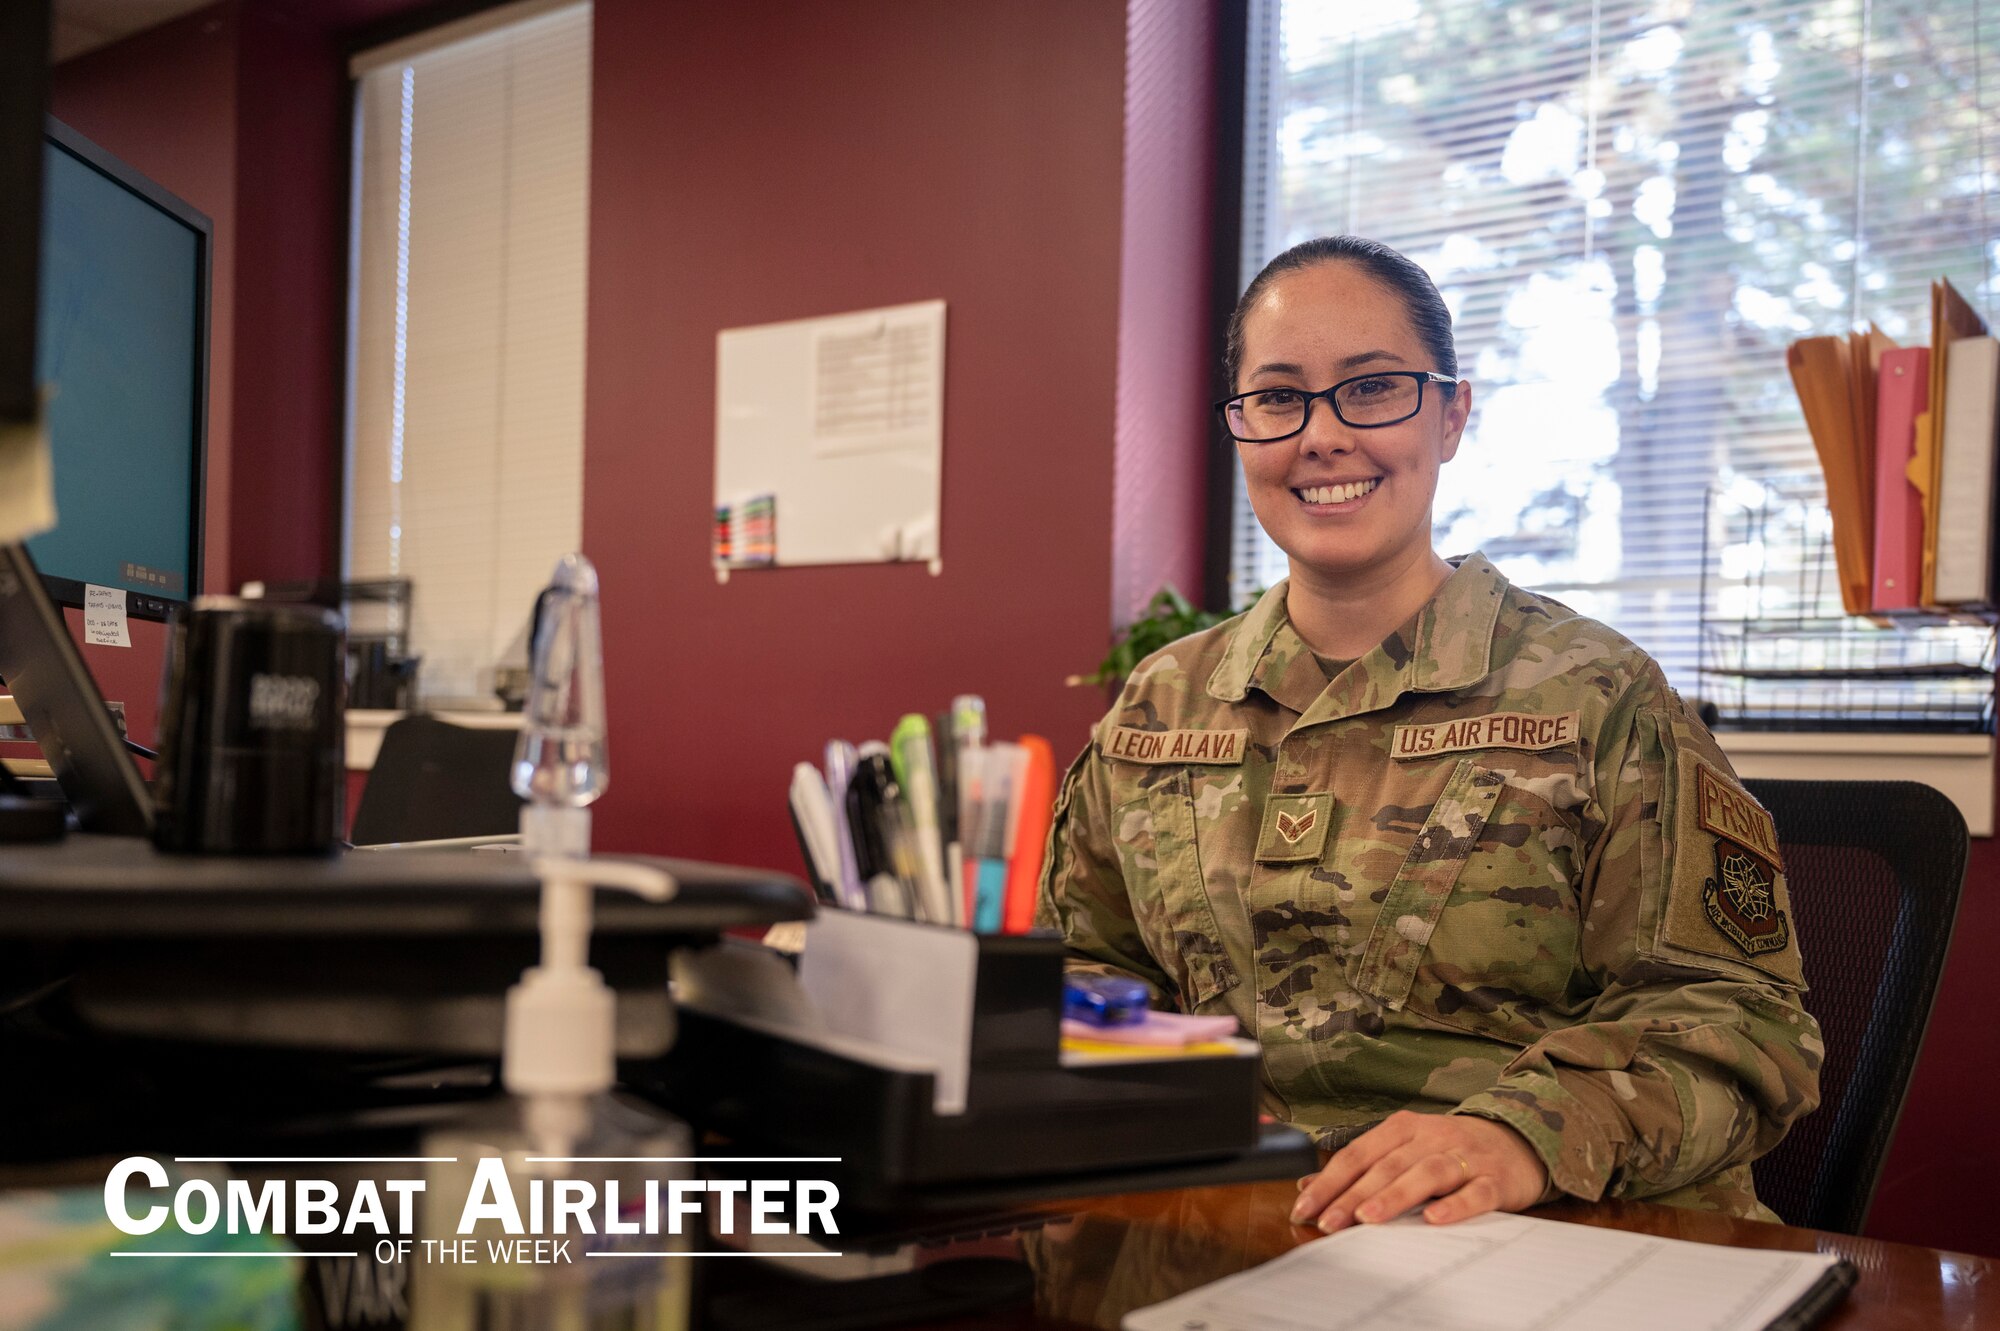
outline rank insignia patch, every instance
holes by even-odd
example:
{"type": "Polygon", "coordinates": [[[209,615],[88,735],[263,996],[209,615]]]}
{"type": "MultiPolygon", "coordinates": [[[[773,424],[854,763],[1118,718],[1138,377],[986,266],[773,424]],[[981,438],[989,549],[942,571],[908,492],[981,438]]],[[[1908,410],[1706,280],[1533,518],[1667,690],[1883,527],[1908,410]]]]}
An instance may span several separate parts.
{"type": "Polygon", "coordinates": [[[1262,821],[1255,858],[1262,863],[1297,863],[1317,861],[1321,858],[1334,814],[1334,799],[1330,792],[1300,795],[1273,795],[1268,798],[1262,821]]]}
{"type": "Polygon", "coordinates": [[[1720,840],[1715,843],[1717,873],[1703,884],[1702,902],[1710,922],[1748,957],[1785,950],[1789,942],[1789,922],[1777,905],[1772,868],[1761,857],[1732,843],[1720,840]]]}

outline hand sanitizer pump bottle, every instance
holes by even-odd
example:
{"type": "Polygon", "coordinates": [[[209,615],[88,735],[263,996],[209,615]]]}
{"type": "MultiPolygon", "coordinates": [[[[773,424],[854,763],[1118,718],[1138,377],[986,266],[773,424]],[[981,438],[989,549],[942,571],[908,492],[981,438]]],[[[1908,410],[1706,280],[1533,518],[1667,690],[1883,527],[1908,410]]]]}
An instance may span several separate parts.
{"type": "Polygon", "coordinates": [[[589,860],[589,806],[608,785],[596,574],[582,555],[568,555],[558,564],[535,636],[532,677],[512,779],[526,802],[521,814],[522,844],[542,882],[540,962],[507,993],[501,1076],[509,1096],[426,1140],[429,1163],[409,1322],[412,1331],[683,1331],[688,1317],[687,1236],[669,1231],[688,1222],[667,1203],[675,1180],[692,1178],[687,1129],[676,1119],[610,1094],[615,1081],[616,1005],[614,993],[588,961],[593,888],[604,885],[663,900],[674,891],[668,875],[640,864],[589,860]]]}

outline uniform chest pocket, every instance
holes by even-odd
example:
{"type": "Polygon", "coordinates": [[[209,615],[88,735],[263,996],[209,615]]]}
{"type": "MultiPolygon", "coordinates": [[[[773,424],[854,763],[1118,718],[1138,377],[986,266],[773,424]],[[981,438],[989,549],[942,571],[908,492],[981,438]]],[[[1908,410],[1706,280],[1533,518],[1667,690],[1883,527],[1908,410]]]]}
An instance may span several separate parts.
{"type": "Polygon", "coordinates": [[[1507,775],[1465,758],[1457,764],[1388,889],[1362,952],[1351,964],[1350,980],[1355,988],[1398,1010],[1404,1005],[1442,913],[1506,783],[1507,775]]]}
{"type": "Polygon", "coordinates": [[[1183,1008],[1193,1011],[1237,985],[1239,977],[1221,939],[1201,869],[1196,840],[1194,800],[1186,771],[1162,771],[1146,793],[1119,806],[1113,813],[1114,835],[1136,923],[1157,963],[1176,983],[1183,1008]]]}

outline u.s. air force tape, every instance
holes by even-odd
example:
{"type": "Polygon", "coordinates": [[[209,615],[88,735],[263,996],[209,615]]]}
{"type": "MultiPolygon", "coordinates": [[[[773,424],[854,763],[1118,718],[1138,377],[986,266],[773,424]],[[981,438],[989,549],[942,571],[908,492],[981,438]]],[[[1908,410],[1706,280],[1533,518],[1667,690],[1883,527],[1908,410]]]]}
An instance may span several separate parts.
{"type": "Polygon", "coordinates": [[[1496,713],[1425,725],[1400,725],[1395,727],[1391,748],[1392,757],[1400,760],[1430,757],[1467,750],[1503,748],[1522,750],[1543,750],[1571,744],[1579,737],[1579,712],[1552,715],[1496,713]]]}
{"type": "Polygon", "coordinates": [[[1110,732],[1103,750],[1106,756],[1131,762],[1157,764],[1180,763],[1216,764],[1240,764],[1244,757],[1247,729],[1149,731],[1120,726],[1110,732]]]}

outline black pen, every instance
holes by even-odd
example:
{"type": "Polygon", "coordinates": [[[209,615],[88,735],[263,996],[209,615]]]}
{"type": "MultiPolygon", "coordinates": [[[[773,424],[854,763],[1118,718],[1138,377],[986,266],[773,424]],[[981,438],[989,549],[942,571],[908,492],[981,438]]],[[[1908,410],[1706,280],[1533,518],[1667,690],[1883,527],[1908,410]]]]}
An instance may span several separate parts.
{"type": "Polygon", "coordinates": [[[872,820],[882,858],[879,869],[882,881],[898,885],[902,910],[883,910],[911,918],[925,918],[918,907],[919,854],[912,812],[895,778],[886,745],[873,741],[863,746],[856,782],[864,788],[864,803],[872,805],[872,820]]]}
{"type": "Polygon", "coordinates": [[[856,856],[857,872],[865,887],[872,912],[906,918],[912,915],[910,891],[896,871],[893,844],[885,835],[885,804],[895,785],[886,757],[879,752],[862,756],[857,763],[847,794],[846,808],[856,856]]]}

